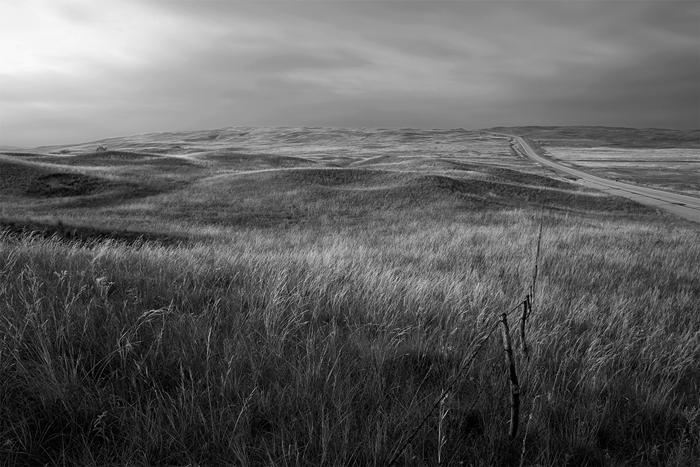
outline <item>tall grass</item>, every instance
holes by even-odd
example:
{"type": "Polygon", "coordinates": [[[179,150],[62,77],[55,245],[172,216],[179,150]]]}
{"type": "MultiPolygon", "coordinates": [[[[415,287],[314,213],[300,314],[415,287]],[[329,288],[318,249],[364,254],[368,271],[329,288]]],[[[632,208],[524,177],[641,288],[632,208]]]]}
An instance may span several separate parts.
{"type": "MultiPolygon", "coordinates": [[[[66,465],[385,465],[471,355],[482,333],[525,296],[530,285],[538,219],[526,210],[473,214],[426,224],[416,217],[363,227],[264,229],[238,230],[223,238],[178,247],[111,242],[75,243],[5,234],[0,241],[0,463],[66,465]]],[[[468,465],[691,465],[700,459],[700,235],[696,230],[623,220],[601,220],[546,215],[536,301],[527,332],[531,358],[520,360],[523,425],[515,441],[508,440],[508,386],[499,341],[489,341],[443,403],[399,457],[399,465],[436,465],[468,465]]]]}

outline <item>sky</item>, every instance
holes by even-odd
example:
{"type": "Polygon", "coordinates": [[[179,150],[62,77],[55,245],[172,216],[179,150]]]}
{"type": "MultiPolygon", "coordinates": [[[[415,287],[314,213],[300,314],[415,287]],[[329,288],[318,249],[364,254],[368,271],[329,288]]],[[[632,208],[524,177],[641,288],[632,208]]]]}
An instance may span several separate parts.
{"type": "Polygon", "coordinates": [[[700,1],[648,0],[387,1],[335,0],[314,1],[116,0],[0,0],[0,145],[24,147],[85,142],[110,137],[165,131],[208,129],[238,126],[303,126],[393,128],[475,128],[528,125],[592,125],[694,129],[700,128],[700,1]]]}

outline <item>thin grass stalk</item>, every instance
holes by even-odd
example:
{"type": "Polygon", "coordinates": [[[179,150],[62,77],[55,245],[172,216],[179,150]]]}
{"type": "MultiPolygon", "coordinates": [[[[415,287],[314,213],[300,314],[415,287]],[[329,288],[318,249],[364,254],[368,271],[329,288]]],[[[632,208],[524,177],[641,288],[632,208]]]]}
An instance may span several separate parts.
{"type": "Polygon", "coordinates": [[[437,460],[438,466],[443,465],[442,460],[442,454],[443,448],[446,442],[446,437],[444,423],[449,410],[445,405],[445,398],[440,403],[438,430],[438,446],[437,460]]]}

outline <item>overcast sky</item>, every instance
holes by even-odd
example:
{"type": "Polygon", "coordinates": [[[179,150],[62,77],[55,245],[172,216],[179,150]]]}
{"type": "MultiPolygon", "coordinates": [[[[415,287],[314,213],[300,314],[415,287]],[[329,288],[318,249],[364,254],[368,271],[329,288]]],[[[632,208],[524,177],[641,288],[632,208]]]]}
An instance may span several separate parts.
{"type": "Polygon", "coordinates": [[[106,137],[152,132],[244,126],[288,126],[478,128],[500,125],[596,125],[698,129],[700,125],[700,5],[698,1],[593,0],[503,1],[260,1],[0,0],[0,145],[26,146],[83,142],[106,137]]]}

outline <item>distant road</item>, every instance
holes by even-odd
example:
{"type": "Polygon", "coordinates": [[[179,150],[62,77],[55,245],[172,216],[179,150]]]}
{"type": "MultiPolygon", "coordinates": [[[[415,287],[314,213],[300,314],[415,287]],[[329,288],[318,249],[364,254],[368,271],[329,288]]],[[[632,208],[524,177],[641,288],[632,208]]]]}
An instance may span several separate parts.
{"type": "Polygon", "coordinates": [[[700,199],[691,196],[678,194],[656,189],[628,184],[599,177],[562,165],[551,160],[540,156],[520,137],[514,136],[528,157],[541,164],[576,177],[579,179],[578,183],[588,187],[601,190],[614,195],[625,197],[643,204],[663,209],[686,219],[700,223],[700,199]]]}

